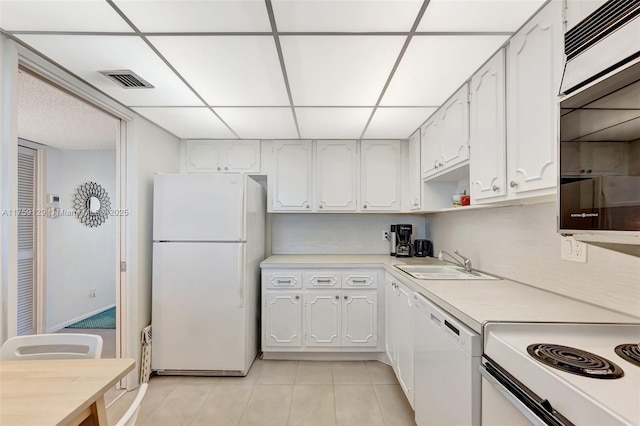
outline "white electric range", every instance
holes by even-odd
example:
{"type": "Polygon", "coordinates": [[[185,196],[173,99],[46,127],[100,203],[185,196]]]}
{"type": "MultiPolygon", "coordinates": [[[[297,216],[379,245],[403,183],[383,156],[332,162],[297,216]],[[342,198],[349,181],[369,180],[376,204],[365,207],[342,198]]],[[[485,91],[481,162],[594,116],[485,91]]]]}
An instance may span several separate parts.
{"type": "Polygon", "coordinates": [[[482,394],[483,402],[482,409],[483,425],[502,424],[577,425],[640,425],[640,324],[576,324],[554,323],[487,323],[484,327],[484,354],[480,369],[483,376],[482,394]]]}

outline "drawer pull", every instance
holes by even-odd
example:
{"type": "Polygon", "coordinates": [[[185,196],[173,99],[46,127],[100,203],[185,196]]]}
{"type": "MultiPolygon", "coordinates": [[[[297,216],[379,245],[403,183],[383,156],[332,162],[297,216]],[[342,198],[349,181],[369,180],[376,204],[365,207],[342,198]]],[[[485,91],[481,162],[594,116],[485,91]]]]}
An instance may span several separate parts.
{"type": "Polygon", "coordinates": [[[285,284],[289,283],[289,284],[291,283],[291,279],[285,280],[278,279],[277,282],[279,284],[285,284]]]}
{"type": "Polygon", "coordinates": [[[366,279],[354,279],[351,281],[355,284],[363,284],[367,282],[366,279]]]}
{"type": "Polygon", "coordinates": [[[317,279],[317,283],[331,283],[331,280],[329,279],[317,279]]]}

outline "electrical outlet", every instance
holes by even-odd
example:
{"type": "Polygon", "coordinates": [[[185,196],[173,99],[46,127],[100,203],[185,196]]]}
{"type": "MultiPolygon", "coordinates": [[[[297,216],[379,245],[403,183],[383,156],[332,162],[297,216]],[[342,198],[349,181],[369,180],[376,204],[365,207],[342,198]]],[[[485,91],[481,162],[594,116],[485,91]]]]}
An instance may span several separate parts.
{"type": "Polygon", "coordinates": [[[587,249],[587,245],[584,243],[576,240],[571,236],[561,236],[561,259],[576,262],[582,263],[586,263],[587,249]]]}
{"type": "Polygon", "coordinates": [[[95,298],[96,296],[96,291],[95,289],[91,289],[89,293],[89,297],[91,298],[95,298]]]}
{"type": "Polygon", "coordinates": [[[389,231],[385,230],[383,230],[382,233],[382,240],[387,241],[389,238],[389,231]]]}

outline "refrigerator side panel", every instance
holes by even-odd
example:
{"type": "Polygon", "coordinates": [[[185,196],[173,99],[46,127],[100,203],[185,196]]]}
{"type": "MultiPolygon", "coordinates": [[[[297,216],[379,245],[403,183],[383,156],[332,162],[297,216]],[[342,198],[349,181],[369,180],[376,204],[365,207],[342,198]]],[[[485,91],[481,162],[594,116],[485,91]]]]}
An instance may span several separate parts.
{"type": "Polygon", "coordinates": [[[264,188],[252,179],[248,178],[246,184],[246,198],[245,202],[246,208],[246,236],[245,265],[244,276],[246,316],[247,325],[246,358],[249,366],[256,355],[259,347],[260,301],[261,276],[259,264],[264,260],[265,254],[266,196],[264,188]]]}
{"type": "Polygon", "coordinates": [[[153,241],[244,241],[244,219],[242,214],[244,201],[243,190],[243,175],[155,174],[154,182],[153,241]]]}
{"type": "Polygon", "coordinates": [[[151,366],[153,370],[189,370],[212,371],[221,370],[246,371],[245,358],[246,321],[244,304],[239,301],[239,266],[242,262],[243,243],[183,243],[164,242],[153,244],[153,284],[152,307],[153,345],[151,366]]]}

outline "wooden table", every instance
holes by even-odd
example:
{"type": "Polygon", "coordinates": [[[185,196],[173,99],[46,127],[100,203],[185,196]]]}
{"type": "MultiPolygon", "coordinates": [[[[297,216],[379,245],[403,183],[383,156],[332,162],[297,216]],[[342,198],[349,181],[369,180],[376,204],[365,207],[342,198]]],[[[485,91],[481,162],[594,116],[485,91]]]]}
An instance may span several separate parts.
{"type": "Polygon", "coordinates": [[[104,394],[129,372],[134,368],[135,363],[134,359],[77,359],[73,360],[42,360],[0,361],[0,422],[1,426],[26,425],[77,425],[86,420],[84,424],[106,425],[107,421],[104,394]]]}

